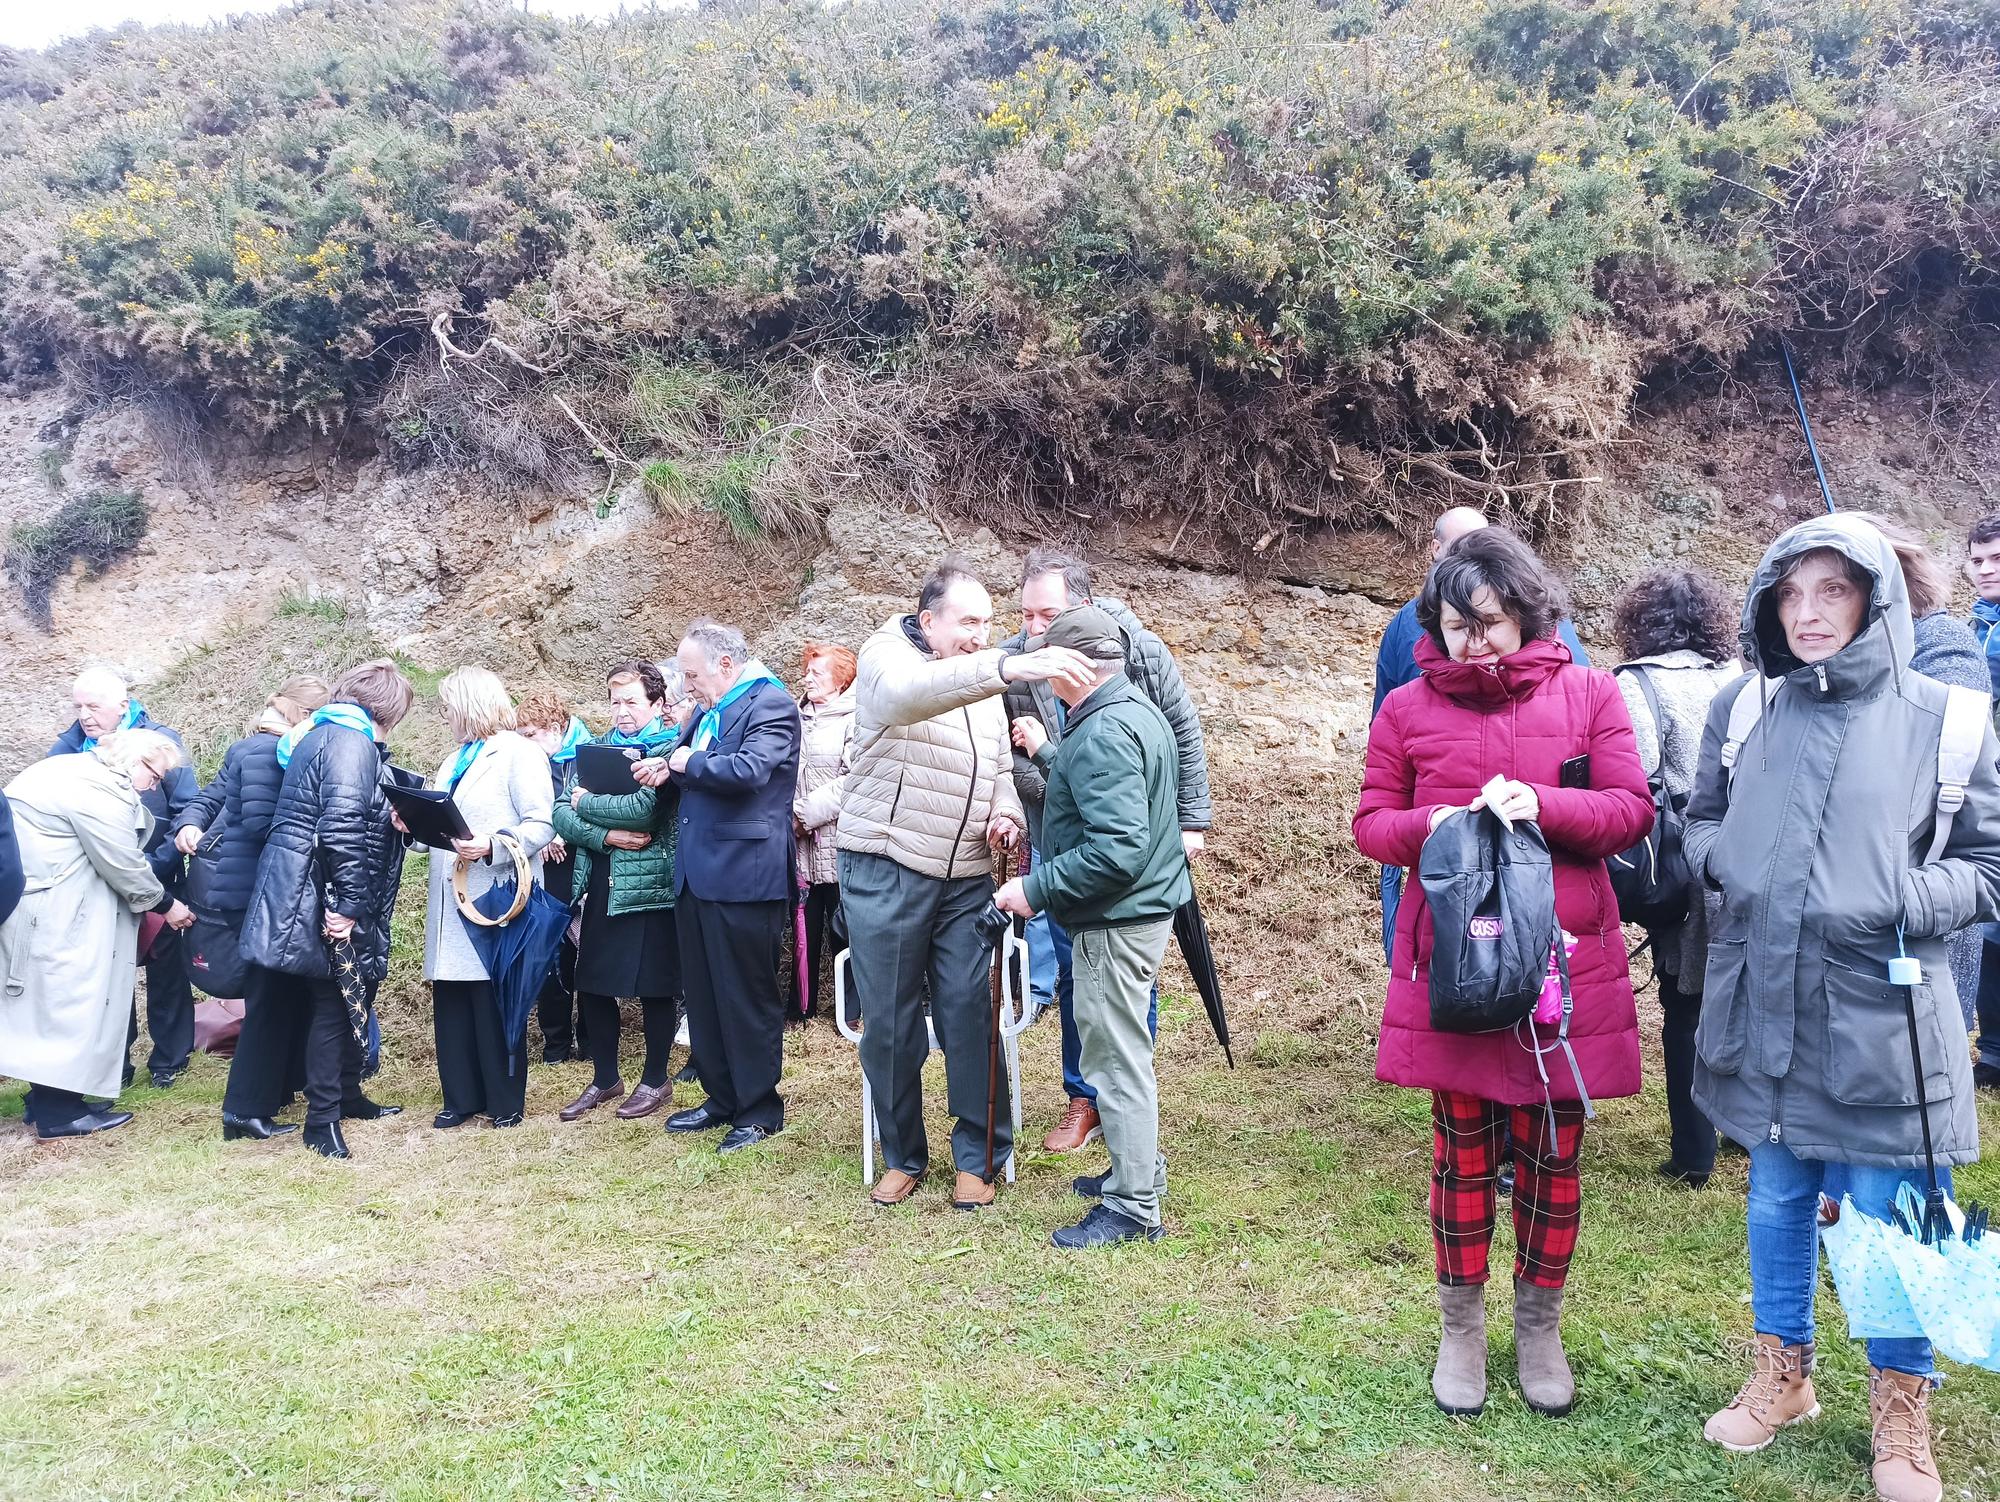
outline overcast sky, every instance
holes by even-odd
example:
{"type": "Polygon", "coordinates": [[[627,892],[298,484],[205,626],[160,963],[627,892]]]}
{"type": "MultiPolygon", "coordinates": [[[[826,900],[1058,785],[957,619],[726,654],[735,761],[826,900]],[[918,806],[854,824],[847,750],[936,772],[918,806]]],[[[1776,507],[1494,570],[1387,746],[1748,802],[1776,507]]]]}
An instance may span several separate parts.
{"type": "MultiPolygon", "coordinates": [[[[0,45],[37,49],[65,37],[82,35],[93,29],[111,29],[125,22],[199,24],[234,14],[271,12],[282,8],[288,0],[59,0],[0,0],[0,45]]],[[[616,13],[621,0],[535,0],[531,8],[537,12],[567,15],[616,13]]],[[[632,0],[632,8],[643,8],[643,0],[632,0]]]]}

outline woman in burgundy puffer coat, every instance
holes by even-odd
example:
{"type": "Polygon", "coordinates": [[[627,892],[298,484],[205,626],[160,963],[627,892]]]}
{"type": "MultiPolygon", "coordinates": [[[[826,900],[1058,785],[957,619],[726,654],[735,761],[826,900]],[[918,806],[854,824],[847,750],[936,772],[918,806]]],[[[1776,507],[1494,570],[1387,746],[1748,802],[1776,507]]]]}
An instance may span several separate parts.
{"type": "MultiPolygon", "coordinates": [[[[1636,1012],[1616,904],[1603,860],[1638,841],[1655,816],[1628,715],[1612,675],[1576,665],[1554,634],[1565,609],[1562,589],[1527,545],[1500,527],[1465,535],[1434,565],[1418,602],[1420,679],[1391,692],[1370,730],[1364,786],[1353,826],[1358,847],[1370,860],[1414,869],[1429,832],[1453,810],[1488,807],[1514,821],[1537,821],[1552,852],[1558,921],[1577,944],[1569,959],[1575,1008],[1568,1033],[1586,1089],[1595,1100],[1634,1095],[1641,1087],[1636,1012]],[[1480,792],[1495,776],[1505,780],[1490,802],[1480,792]]],[[[1412,884],[1397,918],[1391,975],[1377,1059],[1379,1080],[1433,1093],[1434,1163],[1430,1204],[1443,1332],[1432,1387],[1438,1405],[1451,1414],[1480,1412],[1486,1392],[1483,1290],[1496,1206],[1496,1172],[1510,1133],[1516,1165],[1515,1321],[1518,1375],[1528,1406],[1554,1416],[1572,1407],[1575,1389],[1558,1333],[1562,1293],[1580,1222],[1579,1151],[1585,1112],[1566,1060],[1550,1053],[1546,1080],[1518,1030],[1459,1035],[1431,1030],[1428,985],[1432,916],[1420,887],[1412,884]]]]}

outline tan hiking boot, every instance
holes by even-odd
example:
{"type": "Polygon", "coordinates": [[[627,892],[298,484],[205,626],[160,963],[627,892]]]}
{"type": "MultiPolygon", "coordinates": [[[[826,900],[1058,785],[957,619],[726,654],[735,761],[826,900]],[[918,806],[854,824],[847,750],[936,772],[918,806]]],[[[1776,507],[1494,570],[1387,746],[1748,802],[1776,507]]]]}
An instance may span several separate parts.
{"type": "Polygon", "coordinates": [[[869,1197],[873,1204],[885,1207],[899,1204],[911,1197],[922,1182],[922,1175],[912,1175],[898,1169],[888,1169],[872,1188],[869,1197]]]}
{"type": "Polygon", "coordinates": [[[1076,1151],[1102,1137],[1100,1118],[1093,1101],[1083,1098],[1071,1098],[1062,1120],[1044,1137],[1044,1150],[1060,1154],[1076,1151]]]}
{"type": "Polygon", "coordinates": [[[1873,1483],[1882,1502],[1940,1502],[1943,1488],[1932,1454],[1927,1410],[1932,1385],[1929,1378],[1871,1367],[1869,1392],[1873,1443],[1873,1483]]]}
{"type": "Polygon", "coordinates": [[[974,1173],[959,1171],[956,1176],[953,1198],[954,1207],[961,1210],[976,1211],[993,1205],[996,1198],[996,1186],[974,1173]]]}
{"type": "Polygon", "coordinates": [[[1780,1429],[1815,1419],[1821,1411],[1810,1378],[1814,1357],[1813,1344],[1787,1346],[1777,1337],[1759,1333],[1755,1338],[1753,1373],[1725,1409],[1711,1416],[1704,1428],[1704,1438],[1734,1453],[1755,1453],[1768,1447],[1780,1429]]]}

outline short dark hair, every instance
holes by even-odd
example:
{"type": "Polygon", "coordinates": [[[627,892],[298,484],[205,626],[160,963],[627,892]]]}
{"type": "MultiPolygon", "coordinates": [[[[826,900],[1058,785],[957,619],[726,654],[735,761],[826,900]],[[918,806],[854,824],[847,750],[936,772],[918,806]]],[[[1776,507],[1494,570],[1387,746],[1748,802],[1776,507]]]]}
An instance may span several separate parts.
{"type": "Polygon", "coordinates": [[[1696,569],[1663,567],[1652,570],[1631,582],[1619,597],[1614,610],[1614,634],[1626,659],[1657,656],[1677,651],[1693,651],[1711,663],[1724,663],[1735,656],[1735,609],[1721,587],[1707,574],[1696,569]]]}
{"type": "Polygon", "coordinates": [[[2000,513],[1992,513],[1978,519],[1967,532],[1967,547],[1974,545],[2000,540],[2000,513]]]}
{"type": "Polygon", "coordinates": [[[1051,573],[1062,575],[1070,605],[1092,601],[1091,574],[1088,565],[1073,555],[1055,548],[1037,547],[1030,550],[1025,561],[1021,581],[1023,587],[1035,579],[1051,573]]]}
{"type": "Polygon", "coordinates": [[[956,582],[965,581],[981,583],[966,560],[956,555],[950,555],[940,560],[925,577],[921,584],[918,599],[918,614],[933,610],[956,582]]]}
{"type": "Polygon", "coordinates": [[[1503,612],[1519,623],[1523,642],[1553,637],[1568,608],[1565,590],[1539,557],[1518,536],[1502,526],[1490,525],[1462,536],[1433,564],[1417,601],[1417,620],[1441,652],[1447,650],[1440,623],[1442,608],[1448,605],[1469,624],[1479,619],[1471,598],[1482,588],[1491,588],[1503,612]]]}
{"type": "Polygon", "coordinates": [[[607,687],[614,687],[633,682],[641,683],[648,702],[659,702],[665,698],[665,685],[663,676],[655,663],[643,660],[631,659],[614,664],[607,673],[607,687]]]}

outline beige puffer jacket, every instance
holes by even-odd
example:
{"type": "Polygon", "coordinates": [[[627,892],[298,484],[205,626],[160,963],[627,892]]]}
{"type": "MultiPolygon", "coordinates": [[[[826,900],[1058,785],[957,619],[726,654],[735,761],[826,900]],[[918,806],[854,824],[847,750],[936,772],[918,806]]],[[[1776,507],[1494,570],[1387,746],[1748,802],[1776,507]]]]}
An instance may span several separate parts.
{"type": "Polygon", "coordinates": [[[889,619],[865,644],[858,659],[855,723],[838,824],[838,849],[886,856],[913,871],[936,878],[977,876],[991,868],[986,842],[989,823],[998,818],[1025,830],[1024,816],[1013,782],[1010,731],[1001,697],[1000,649],[939,660],[918,644],[913,616],[889,619]]]}

